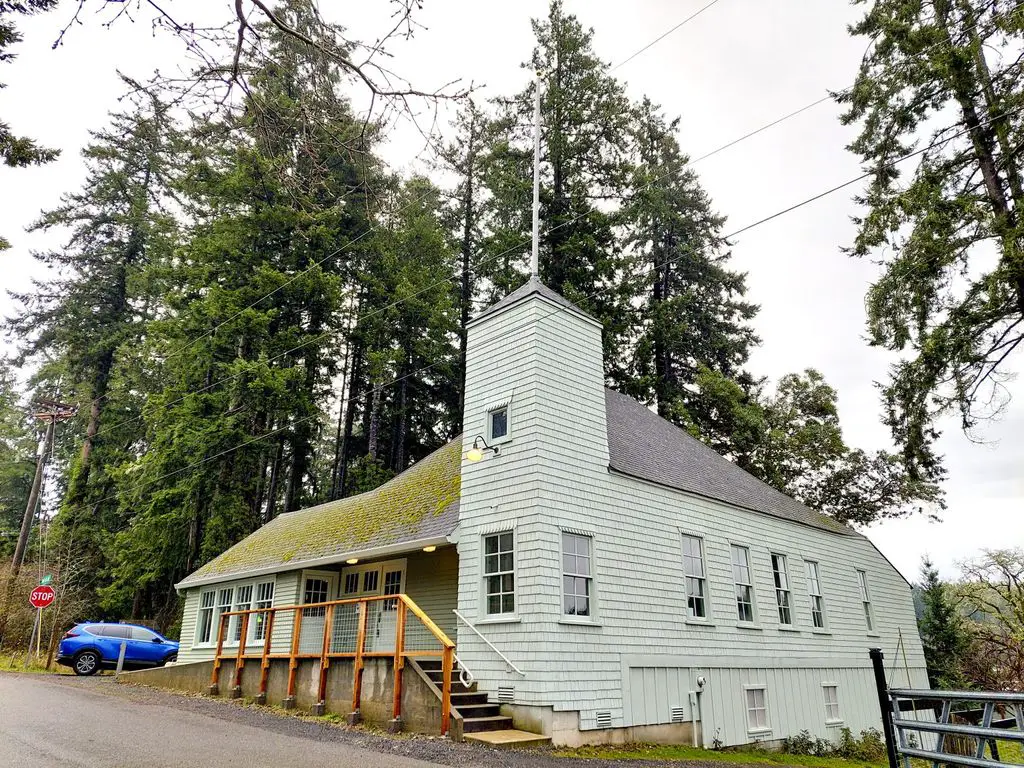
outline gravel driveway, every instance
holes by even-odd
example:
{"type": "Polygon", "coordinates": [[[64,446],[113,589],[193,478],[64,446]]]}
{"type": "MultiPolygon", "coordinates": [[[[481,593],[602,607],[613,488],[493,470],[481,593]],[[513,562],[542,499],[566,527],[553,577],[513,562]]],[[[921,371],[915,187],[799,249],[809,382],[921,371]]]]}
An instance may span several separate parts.
{"type": "Polygon", "coordinates": [[[541,751],[506,751],[427,737],[390,737],[283,714],[239,703],[115,683],[109,675],[90,678],[0,673],[0,763],[21,768],[60,766],[144,766],[148,768],[190,766],[245,768],[264,765],[279,768],[325,766],[358,766],[362,768],[417,768],[430,765],[541,768],[606,768],[630,766],[703,766],[729,768],[723,762],[703,763],[561,759],[541,751]]]}

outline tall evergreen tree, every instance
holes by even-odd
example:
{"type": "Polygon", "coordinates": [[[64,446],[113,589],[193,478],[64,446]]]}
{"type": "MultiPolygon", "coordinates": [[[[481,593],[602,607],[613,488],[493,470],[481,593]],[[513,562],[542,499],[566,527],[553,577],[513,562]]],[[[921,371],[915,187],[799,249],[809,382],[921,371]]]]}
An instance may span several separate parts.
{"type": "MultiPolygon", "coordinates": [[[[9,167],[22,167],[50,162],[59,155],[59,150],[46,148],[39,145],[32,138],[16,135],[8,123],[0,119],[0,162],[9,167]]],[[[9,49],[21,41],[22,37],[15,23],[16,15],[32,15],[51,10],[57,6],[57,0],[0,0],[0,63],[9,62],[17,55],[9,49]]],[[[9,247],[9,243],[0,236],[0,251],[9,247]]],[[[0,90],[5,86],[0,83],[0,90]]]]}
{"type": "Polygon", "coordinates": [[[861,134],[849,147],[873,174],[869,190],[857,200],[866,208],[852,251],[857,256],[881,255],[884,272],[868,293],[868,323],[872,344],[903,353],[883,391],[885,419],[911,471],[926,478],[942,478],[941,461],[934,451],[939,416],[956,412],[965,431],[1006,403],[1007,392],[1002,384],[1024,344],[1024,184],[1018,151],[1024,139],[1024,76],[1016,52],[1024,43],[1024,9],[1014,0],[853,0],[868,8],[862,20],[852,26],[850,33],[871,40],[854,87],[838,96],[849,107],[842,120],[861,123],[861,134]],[[924,149],[916,166],[907,171],[894,163],[920,143],[924,149]]]}
{"type": "MultiPolygon", "coordinates": [[[[120,503],[135,513],[130,526],[118,536],[114,578],[104,594],[110,608],[171,620],[175,609],[174,582],[282,511],[294,510],[315,500],[312,480],[318,472],[312,450],[319,445],[334,376],[337,335],[344,329],[346,281],[358,268],[359,249],[350,247],[368,232],[367,179],[378,163],[368,151],[374,130],[355,118],[338,92],[339,72],[329,61],[310,61],[302,44],[269,28],[264,32],[273,39],[274,59],[255,63],[251,90],[235,115],[197,127],[194,160],[180,189],[193,226],[168,273],[168,315],[153,326],[153,355],[165,360],[159,375],[166,384],[147,409],[147,451],[122,469],[127,482],[120,503]],[[201,471],[180,472],[180,468],[200,464],[201,471]]],[[[291,25],[314,32],[320,25],[308,2],[291,2],[280,11],[291,25]]]]}
{"type": "Polygon", "coordinates": [[[941,581],[937,569],[926,555],[922,560],[921,571],[921,581],[918,586],[923,603],[923,614],[919,617],[918,624],[924,650],[930,687],[944,689],[961,689],[965,687],[965,680],[962,670],[963,661],[969,650],[970,641],[964,622],[952,600],[948,586],[941,581]]]}
{"type": "Polygon", "coordinates": [[[13,552],[33,477],[37,441],[13,367],[7,359],[0,358],[0,558],[6,558],[13,552]]]}
{"type": "MultiPolygon", "coordinates": [[[[623,294],[621,241],[616,234],[617,212],[627,191],[630,171],[630,106],[622,84],[610,74],[610,66],[593,51],[593,31],[584,28],[576,17],[565,13],[561,0],[551,0],[547,18],[532,20],[536,45],[527,67],[542,76],[541,240],[540,277],[549,286],[596,316],[605,326],[606,360],[618,359],[627,330],[629,297],[623,294]]],[[[534,88],[534,83],[508,102],[498,124],[506,126],[509,165],[503,175],[526,172],[520,183],[504,185],[516,194],[511,204],[529,211],[530,197],[519,195],[530,188],[529,174],[532,162],[524,166],[520,160],[532,156],[534,88]]],[[[523,265],[530,246],[524,244],[520,261],[523,265]]]]}
{"type": "Polygon", "coordinates": [[[701,390],[695,385],[702,370],[714,372],[749,389],[755,382],[744,370],[750,351],[759,341],[748,324],[758,308],[745,300],[745,275],[728,270],[729,253],[721,231],[724,219],[717,215],[675,138],[679,120],[667,121],[647,98],[635,110],[632,130],[638,159],[632,184],[636,191],[622,213],[633,263],[630,269],[640,301],[635,306],[639,320],[634,351],[628,357],[628,366],[611,376],[619,388],[641,399],[654,401],[660,415],[688,428],[707,440],[715,433],[714,390],[701,390]]]}
{"type": "Polygon", "coordinates": [[[63,448],[76,453],[64,482],[67,489],[57,531],[74,531],[74,553],[98,575],[103,573],[110,532],[122,527],[110,469],[131,456],[142,405],[140,390],[148,386],[137,350],[156,308],[159,281],[153,275],[168,258],[175,241],[176,224],[169,212],[169,189],[174,177],[175,133],[163,105],[154,100],[126,113],[112,115],[109,128],[92,133],[92,142],[83,152],[89,171],[81,191],[63,196],[59,206],[44,213],[33,229],[45,231],[59,229],[71,232],[63,248],[33,254],[51,272],[49,277],[34,282],[33,291],[12,295],[23,309],[4,323],[7,330],[21,340],[20,361],[30,360],[38,366],[34,377],[37,387],[81,403],[77,421],[62,430],[65,435],[84,435],[83,439],[65,439],[63,448]]]}

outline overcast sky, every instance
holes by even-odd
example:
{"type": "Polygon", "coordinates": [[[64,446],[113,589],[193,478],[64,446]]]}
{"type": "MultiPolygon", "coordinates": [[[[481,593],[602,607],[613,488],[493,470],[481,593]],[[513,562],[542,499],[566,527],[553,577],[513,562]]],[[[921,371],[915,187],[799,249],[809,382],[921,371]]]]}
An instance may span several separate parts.
{"type": "MultiPolygon", "coordinates": [[[[848,37],[845,28],[858,12],[839,0],[722,0],[616,71],[635,99],[646,93],[670,114],[681,116],[680,143],[694,158],[851,83],[865,45],[848,37]]],[[[838,391],[846,442],[868,450],[890,447],[887,430],[880,423],[876,381],[884,380],[890,356],[865,344],[864,293],[878,271],[870,262],[852,260],[839,251],[853,239],[854,186],[744,233],[735,240],[734,266],[748,273],[749,296],[762,307],[754,325],[763,341],[750,363],[754,373],[772,377],[814,366],[838,391]]],[[[0,254],[0,286],[23,291],[41,272],[28,253],[53,240],[23,230],[41,211],[81,183],[84,171],[78,154],[90,130],[101,127],[123,91],[116,69],[143,79],[156,68],[172,72],[184,59],[180,43],[169,36],[151,34],[148,22],[120,23],[108,29],[88,17],[57,51],[49,48],[65,21],[66,8],[19,24],[25,34],[16,63],[0,67],[0,115],[16,129],[64,151],[60,160],[42,168],[0,171],[0,230],[14,248],[0,254]]],[[[985,445],[969,441],[950,423],[940,444],[950,476],[946,486],[949,506],[940,524],[914,519],[879,524],[868,535],[908,578],[915,579],[922,554],[929,553],[946,576],[955,576],[954,562],[988,548],[1024,545],[1024,385],[1014,381],[1009,387],[1018,397],[999,422],[984,429],[985,445]]],[[[844,148],[855,133],[839,124],[837,107],[829,101],[694,166],[731,232],[858,175],[857,161],[844,148]]],[[[464,0],[426,0],[416,17],[424,27],[413,40],[393,45],[393,68],[426,90],[458,77],[483,85],[478,98],[518,91],[528,75],[520,66],[533,46],[529,18],[546,13],[545,0],[492,3],[464,0]]],[[[704,0],[566,0],[565,8],[595,30],[595,50],[616,65],[708,3],[704,0]]],[[[390,4],[320,2],[325,17],[349,27],[351,36],[372,42],[386,28],[390,4]]],[[[406,127],[385,147],[385,156],[397,169],[415,169],[423,139],[406,127]]],[[[231,8],[221,0],[169,0],[167,7],[180,18],[230,18],[231,8]]],[[[0,294],[0,314],[9,315],[15,305],[0,294]]]]}

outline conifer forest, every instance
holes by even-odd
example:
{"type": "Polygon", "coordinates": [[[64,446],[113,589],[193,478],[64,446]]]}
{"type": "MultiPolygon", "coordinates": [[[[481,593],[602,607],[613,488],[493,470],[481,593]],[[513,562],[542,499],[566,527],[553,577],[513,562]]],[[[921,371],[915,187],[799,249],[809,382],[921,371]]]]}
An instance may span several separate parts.
{"type": "MultiPolygon", "coordinates": [[[[732,265],[729,213],[711,199],[678,136],[679,120],[650,98],[630,98],[592,31],[557,0],[532,24],[534,45],[521,51],[521,87],[482,99],[470,85],[423,93],[351,64],[373,46],[322,20],[312,0],[281,0],[215,31],[171,29],[199,49],[224,38],[215,78],[124,80],[125,95],[81,152],[89,170],[81,186],[57,190],[32,227],[59,234],[61,246],[33,254],[40,267],[31,288],[11,294],[17,309],[1,320],[10,353],[0,364],[0,552],[9,570],[41,460],[44,482],[29,521],[23,564],[44,556],[75,588],[74,618],[135,619],[173,633],[182,609],[173,584],[279,514],[373,489],[461,433],[466,322],[527,280],[530,256],[535,87],[541,84],[540,279],[603,323],[606,385],[642,402],[775,488],[852,525],[942,511],[944,467],[934,448],[936,418],[949,410],[971,421],[987,380],[1022,338],[1019,165],[1002,157],[1021,148],[1020,117],[998,119],[1024,95],[1020,69],[983,73],[969,55],[989,37],[1021,40],[1024,19],[1004,2],[934,3],[946,16],[906,18],[906,2],[864,1],[865,22],[850,32],[876,41],[853,90],[837,95],[848,122],[864,126],[851,150],[872,173],[851,253],[890,259],[868,298],[869,342],[904,354],[882,389],[881,414],[893,435],[892,446],[856,447],[843,439],[837,391],[811,366],[770,381],[749,363],[759,340],[745,274],[732,265]],[[388,166],[379,152],[399,112],[446,114],[445,132],[422,125],[431,172],[413,175],[388,166]],[[889,161],[912,150],[911,129],[954,113],[916,172],[896,181],[889,161]],[[995,242],[1005,258],[996,269],[952,296],[972,242],[995,242]],[[352,107],[352,89],[372,90],[378,107],[369,113],[352,107]],[[956,133],[974,113],[985,154],[956,133]],[[38,454],[48,423],[36,415],[55,407],[52,446],[38,454]],[[931,265],[905,280],[907,262],[931,265]],[[884,84],[904,76],[899,95],[884,84]]],[[[27,174],[56,155],[1,116],[0,150],[5,164],[27,174]]],[[[0,63],[17,48],[22,17],[55,13],[56,1],[0,2],[0,63]]]]}

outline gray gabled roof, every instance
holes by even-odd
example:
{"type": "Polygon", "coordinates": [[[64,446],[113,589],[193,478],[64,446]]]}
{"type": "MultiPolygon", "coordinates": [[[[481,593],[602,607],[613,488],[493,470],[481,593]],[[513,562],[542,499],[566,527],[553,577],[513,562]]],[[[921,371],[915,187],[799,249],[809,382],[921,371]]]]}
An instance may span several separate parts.
{"type": "Polygon", "coordinates": [[[576,313],[596,323],[599,322],[589,314],[564,297],[545,285],[536,278],[531,277],[526,283],[483,311],[472,320],[471,324],[479,321],[484,318],[499,312],[533,295],[539,295],[563,308],[576,313]]]}
{"type": "Polygon", "coordinates": [[[840,534],[860,535],[832,518],[808,507],[771,487],[723,457],[710,448],[632,398],[606,389],[606,407],[610,465],[614,471],[758,512],[840,534]]]}

